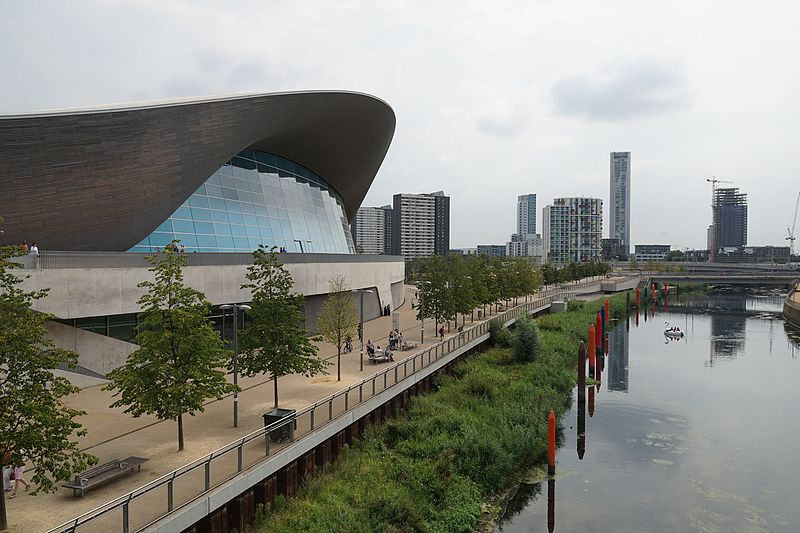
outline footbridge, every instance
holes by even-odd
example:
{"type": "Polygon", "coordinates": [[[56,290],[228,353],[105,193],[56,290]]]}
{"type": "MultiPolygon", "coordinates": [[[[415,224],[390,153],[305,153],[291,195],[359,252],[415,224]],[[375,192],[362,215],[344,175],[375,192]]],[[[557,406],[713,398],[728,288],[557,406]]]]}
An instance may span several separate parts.
{"type": "Polygon", "coordinates": [[[727,285],[780,286],[790,287],[800,277],[799,273],[785,273],[755,272],[745,273],[741,272],[731,273],[696,273],[675,272],[671,273],[648,273],[642,274],[653,282],[674,284],[679,283],[701,283],[727,285]]]}

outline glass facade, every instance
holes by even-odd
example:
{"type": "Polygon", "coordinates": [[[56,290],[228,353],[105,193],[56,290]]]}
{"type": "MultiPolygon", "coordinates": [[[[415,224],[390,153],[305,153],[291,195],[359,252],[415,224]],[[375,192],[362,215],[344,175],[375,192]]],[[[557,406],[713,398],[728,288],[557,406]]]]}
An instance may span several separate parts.
{"type": "Polygon", "coordinates": [[[148,252],[159,250],[174,240],[179,240],[186,252],[251,252],[261,244],[289,252],[354,254],[354,247],[341,196],[329,186],[325,180],[298,164],[277,156],[247,149],[240,153],[220,168],[202,185],[165,221],[152,233],[129,251],[148,252]]]}

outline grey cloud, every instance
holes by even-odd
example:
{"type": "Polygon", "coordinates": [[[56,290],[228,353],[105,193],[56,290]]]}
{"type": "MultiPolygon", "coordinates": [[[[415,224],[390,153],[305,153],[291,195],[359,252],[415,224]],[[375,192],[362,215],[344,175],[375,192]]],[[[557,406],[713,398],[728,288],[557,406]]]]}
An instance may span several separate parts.
{"type": "Polygon", "coordinates": [[[597,121],[617,121],[664,114],[671,111],[690,107],[691,97],[683,77],[680,73],[660,65],[649,63],[638,63],[622,67],[601,78],[595,78],[585,75],[579,75],[563,78],[552,86],[552,95],[557,110],[561,115],[580,116],[597,121]]]}
{"type": "Polygon", "coordinates": [[[523,113],[515,113],[507,116],[487,116],[479,118],[476,124],[478,131],[484,134],[504,138],[509,138],[516,137],[524,128],[528,122],[528,116],[523,113]]]}

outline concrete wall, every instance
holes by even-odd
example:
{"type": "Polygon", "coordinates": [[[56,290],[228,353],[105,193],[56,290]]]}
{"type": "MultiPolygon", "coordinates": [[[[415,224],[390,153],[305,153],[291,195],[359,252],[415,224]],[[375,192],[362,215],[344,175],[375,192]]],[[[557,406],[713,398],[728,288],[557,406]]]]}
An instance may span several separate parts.
{"type": "Polygon", "coordinates": [[[79,354],[78,365],[103,375],[107,375],[112,370],[123,365],[130,354],[137,349],[137,345],[110,337],[51,321],[46,324],[47,332],[57,346],[74,351],[79,354]]]}
{"type": "MultiPolygon", "coordinates": [[[[66,268],[62,269],[26,270],[21,272],[28,276],[21,285],[24,290],[51,289],[46,297],[36,302],[35,310],[51,313],[63,319],[135,313],[141,310],[137,302],[145,291],[137,286],[141,281],[154,279],[152,274],[144,268],[66,268]]],[[[384,261],[368,262],[360,261],[349,263],[333,263],[313,262],[284,264],[294,278],[294,290],[308,297],[327,294],[330,277],[344,275],[352,288],[371,288],[377,291],[380,307],[390,303],[393,309],[402,304],[402,289],[392,289],[393,283],[402,286],[405,264],[401,261],[384,261]]],[[[187,285],[203,292],[212,304],[218,304],[250,301],[250,292],[239,288],[245,279],[247,265],[224,265],[220,266],[194,266],[184,268],[184,277],[187,285]]],[[[365,299],[365,317],[372,312],[365,299]]]]}

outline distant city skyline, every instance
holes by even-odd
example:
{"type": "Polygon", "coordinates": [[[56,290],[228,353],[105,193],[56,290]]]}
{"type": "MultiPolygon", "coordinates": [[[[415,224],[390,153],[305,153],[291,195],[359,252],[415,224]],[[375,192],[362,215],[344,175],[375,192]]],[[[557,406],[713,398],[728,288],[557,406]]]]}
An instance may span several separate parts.
{"type": "Polygon", "coordinates": [[[677,248],[704,248],[711,219],[711,188],[705,179],[715,175],[748,192],[748,244],[783,246],[800,186],[796,165],[800,76],[776,51],[800,48],[795,22],[800,15],[798,3],[781,3],[778,16],[770,5],[742,1],[645,4],[625,0],[613,8],[586,0],[569,3],[404,3],[276,2],[268,8],[249,0],[221,4],[189,2],[60,2],[0,2],[0,67],[11,82],[0,85],[0,114],[18,114],[33,110],[250,92],[343,89],[377,95],[394,109],[398,124],[391,148],[362,205],[382,205],[397,191],[447,190],[452,199],[451,247],[506,242],[517,221],[509,204],[518,195],[536,190],[539,207],[561,197],[584,195],[605,199],[609,224],[608,156],[612,150],[632,152],[631,243],[668,243],[677,248]],[[269,31],[243,31],[243,22],[269,31]],[[624,28],[624,39],[607,28],[624,28]],[[303,39],[297,39],[298,21],[302,21],[303,39]]]}

